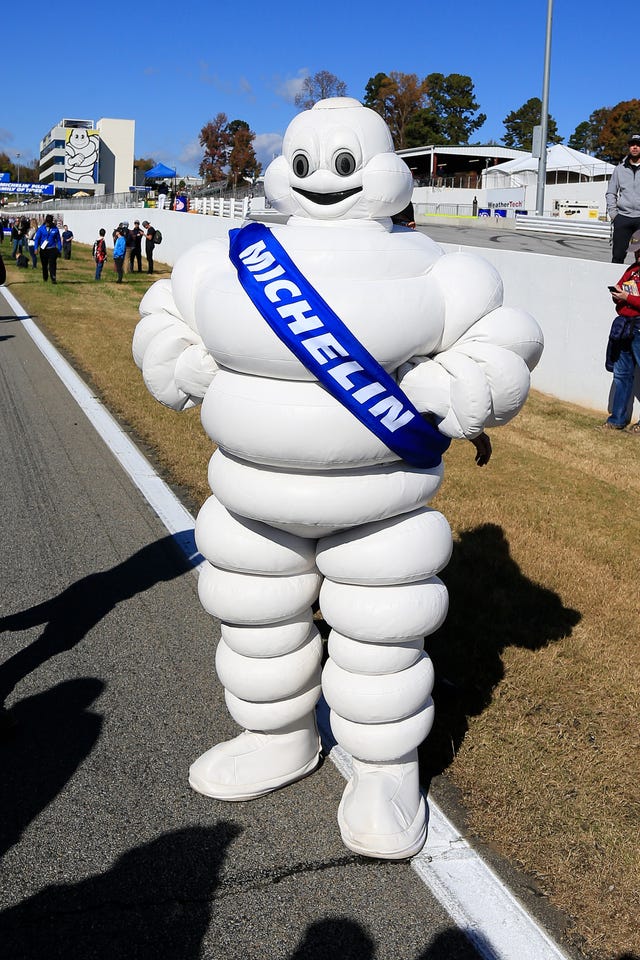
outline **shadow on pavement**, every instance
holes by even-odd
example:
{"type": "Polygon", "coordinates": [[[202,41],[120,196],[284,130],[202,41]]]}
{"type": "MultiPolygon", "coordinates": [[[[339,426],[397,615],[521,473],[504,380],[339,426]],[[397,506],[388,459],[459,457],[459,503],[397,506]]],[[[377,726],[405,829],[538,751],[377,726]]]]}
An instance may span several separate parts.
{"type": "MultiPolygon", "coordinates": [[[[289,960],[369,960],[373,960],[377,953],[376,944],[360,924],[344,917],[330,917],[310,925],[303,939],[289,960]]],[[[480,955],[463,932],[452,927],[436,935],[430,945],[414,960],[479,960],[480,955]]],[[[474,934],[478,940],[478,946],[482,946],[485,958],[493,956],[491,949],[485,940],[478,934],[474,934]]]]}
{"type": "Polygon", "coordinates": [[[240,833],[239,828],[230,823],[220,823],[211,828],[190,828],[163,835],[122,855],[108,871],[74,884],[52,885],[21,903],[0,913],[0,939],[6,956],[16,960],[69,960],[74,957],[102,960],[199,960],[204,935],[210,922],[213,896],[219,882],[219,873],[229,845],[240,833]]]}
{"type": "Polygon", "coordinates": [[[26,698],[14,706],[10,714],[11,726],[4,727],[0,742],[0,857],[19,840],[26,827],[40,814],[65,786],[84,759],[89,755],[101,732],[103,716],[88,709],[104,688],[104,684],[95,678],[82,678],[67,681],[39,694],[26,698]]]}
{"type": "Polygon", "coordinates": [[[94,626],[119,604],[163,581],[169,581],[193,569],[191,563],[175,544],[179,538],[184,539],[189,532],[182,532],[172,536],[166,536],[144,547],[123,562],[104,572],[91,574],[78,581],[53,598],[21,612],[0,618],[0,631],[22,631],[45,624],[39,637],[0,665],[0,709],[8,696],[19,682],[53,657],[76,646],[94,626]]]}
{"type": "Polygon", "coordinates": [[[452,559],[442,575],[450,594],[450,613],[442,628],[426,639],[425,648],[433,659],[436,676],[434,700],[436,706],[434,726],[420,753],[423,780],[441,773],[449,766],[466,735],[469,717],[480,714],[491,702],[494,689],[504,676],[502,653],[508,646],[515,646],[534,651],[568,636],[581,618],[579,611],[565,607],[557,594],[527,579],[511,557],[508,543],[500,526],[487,524],[462,534],[455,546],[452,559]]]}

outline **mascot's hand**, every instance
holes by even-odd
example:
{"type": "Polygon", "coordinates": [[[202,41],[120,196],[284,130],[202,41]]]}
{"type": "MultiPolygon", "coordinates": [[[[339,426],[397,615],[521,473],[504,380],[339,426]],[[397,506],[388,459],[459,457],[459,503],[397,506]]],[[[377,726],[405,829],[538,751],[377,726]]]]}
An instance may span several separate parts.
{"type": "Polygon", "coordinates": [[[142,371],[145,384],[152,395],[163,404],[177,410],[187,409],[201,402],[217,371],[217,367],[198,334],[180,318],[171,293],[171,281],[157,281],[147,292],[140,305],[141,319],[135,330],[132,348],[135,362],[142,371]]]}
{"type": "Polygon", "coordinates": [[[400,368],[399,374],[401,386],[420,411],[431,411],[437,418],[439,430],[447,436],[472,440],[480,435],[486,427],[503,425],[515,416],[524,404],[529,390],[530,372],[539,360],[543,345],[542,333],[535,320],[525,312],[514,308],[498,307],[468,324],[455,341],[450,342],[451,324],[448,329],[449,341],[446,348],[430,357],[416,357],[400,368]]]}

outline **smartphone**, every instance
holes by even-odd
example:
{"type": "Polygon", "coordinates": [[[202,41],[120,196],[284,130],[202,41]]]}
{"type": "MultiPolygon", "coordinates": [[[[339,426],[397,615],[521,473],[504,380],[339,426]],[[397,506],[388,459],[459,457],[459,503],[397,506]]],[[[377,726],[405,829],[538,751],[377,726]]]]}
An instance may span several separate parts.
{"type": "Polygon", "coordinates": [[[614,286],[608,286],[608,290],[612,292],[616,291],[618,289],[614,286]]]}

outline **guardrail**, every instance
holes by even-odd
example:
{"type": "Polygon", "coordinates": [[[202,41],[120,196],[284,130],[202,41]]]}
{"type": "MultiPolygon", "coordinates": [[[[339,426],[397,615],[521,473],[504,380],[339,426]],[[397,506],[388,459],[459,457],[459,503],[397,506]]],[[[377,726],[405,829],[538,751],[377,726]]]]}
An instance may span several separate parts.
{"type": "Polygon", "coordinates": [[[603,239],[609,241],[611,234],[611,224],[603,221],[572,220],[556,217],[548,217],[533,215],[517,216],[515,220],[516,230],[567,235],[585,238],[603,239]]]}

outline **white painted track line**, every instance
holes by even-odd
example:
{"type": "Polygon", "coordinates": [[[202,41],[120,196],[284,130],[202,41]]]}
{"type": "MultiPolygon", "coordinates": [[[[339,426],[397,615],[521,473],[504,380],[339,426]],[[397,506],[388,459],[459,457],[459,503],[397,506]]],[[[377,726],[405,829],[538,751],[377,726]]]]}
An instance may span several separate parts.
{"type": "MultiPolygon", "coordinates": [[[[459,928],[466,934],[483,960],[567,960],[567,956],[534,919],[494,872],[460,834],[436,803],[430,799],[428,840],[424,848],[411,862],[411,866],[459,928]]],[[[132,442],[117,422],[36,325],[10,291],[0,286],[0,291],[21,321],[25,329],[131,479],[196,568],[202,561],[193,544],[194,519],[132,442]]],[[[331,759],[346,780],[351,776],[351,757],[333,742],[325,718],[323,736],[331,759]]]]}

